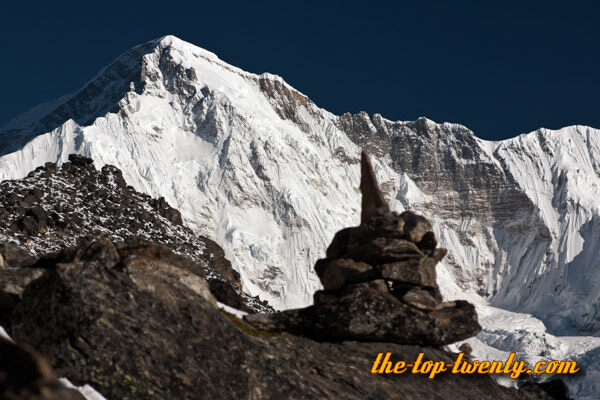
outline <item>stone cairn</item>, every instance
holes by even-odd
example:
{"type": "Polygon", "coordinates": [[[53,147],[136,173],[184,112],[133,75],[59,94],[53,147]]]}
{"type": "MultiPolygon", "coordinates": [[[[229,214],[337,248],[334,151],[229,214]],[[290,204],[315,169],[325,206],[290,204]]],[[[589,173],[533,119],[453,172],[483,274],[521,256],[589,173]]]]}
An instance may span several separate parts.
{"type": "Polygon", "coordinates": [[[439,346],[455,342],[476,335],[480,330],[474,306],[465,301],[444,302],[436,282],[435,265],[446,255],[446,249],[437,248],[437,242],[430,223],[423,217],[408,211],[400,214],[390,210],[377,183],[370,159],[363,151],[361,158],[361,181],[362,203],[361,224],[357,227],[346,228],[338,232],[327,250],[327,258],[316,261],[315,269],[325,289],[314,293],[314,304],[310,307],[267,314],[253,314],[245,316],[245,320],[257,329],[272,331],[285,331],[319,340],[337,341],[344,340],[376,341],[409,344],[439,346]]]}

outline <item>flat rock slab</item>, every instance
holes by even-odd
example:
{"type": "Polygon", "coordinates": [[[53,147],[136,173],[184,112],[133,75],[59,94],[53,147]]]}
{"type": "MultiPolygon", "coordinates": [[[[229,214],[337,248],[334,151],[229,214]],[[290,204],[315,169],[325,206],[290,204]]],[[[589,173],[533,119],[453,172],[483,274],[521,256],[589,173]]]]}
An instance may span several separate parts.
{"type": "Polygon", "coordinates": [[[435,267],[437,263],[432,257],[415,255],[406,259],[407,260],[377,265],[375,268],[383,279],[424,287],[433,288],[437,288],[435,267]]]}
{"type": "Polygon", "coordinates": [[[329,260],[327,259],[317,261],[315,268],[325,290],[338,290],[350,284],[372,280],[378,278],[379,274],[371,265],[362,262],[358,262],[351,259],[342,259],[329,260]]]}
{"type": "Polygon", "coordinates": [[[423,257],[424,253],[413,243],[407,240],[394,238],[378,237],[368,242],[351,249],[347,252],[346,257],[373,265],[413,259],[416,257],[423,257]]]}
{"type": "Polygon", "coordinates": [[[347,256],[347,254],[357,247],[369,242],[378,237],[406,240],[415,244],[420,250],[426,254],[431,255],[437,245],[437,239],[432,231],[432,227],[427,219],[409,211],[404,212],[400,214],[392,211],[393,212],[381,213],[371,216],[358,227],[351,227],[343,229],[337,232],[327,250],[327,258],[342,258],[347,256]]]}
{"type": "Polygon", "coordinates": [[[409,296],[409,300],[418,306],[413,306],[403,302],[387,291],[384,281],[383,280],[351,285],[344,289],[337,300],[332,300],[303,309],[289,310],[275,313],[246,315],[245,319],[257,329],[272,331],[285,331],[319,340],[337,341],[344,340],[356,340],[439,346],[456,342],[476,335],[481,329],[477,321],[477,316],[473,305],[465,301],[456,301],[444,307],[437,307],[438,302],[429,295],[420,292],[409,296]]]}

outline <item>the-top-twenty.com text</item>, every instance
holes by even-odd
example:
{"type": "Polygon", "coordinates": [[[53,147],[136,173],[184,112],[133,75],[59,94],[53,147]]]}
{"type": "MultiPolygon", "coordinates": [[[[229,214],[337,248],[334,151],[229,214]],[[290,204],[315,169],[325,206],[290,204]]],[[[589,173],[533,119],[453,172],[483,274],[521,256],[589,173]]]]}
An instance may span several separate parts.
{"type": "Polygon", "coordinates": [[[426,375],[432,380],[437,374],[448,372],[455,374],[508,374],[511,378],[516,379],[522,374],[572,374],[578,372],[580,369],[575,361],[540,361],[535,364],[533,368],[528,368],[525,362],[521,360],[515,360],[516,353],[511,353],[506,361],[488,361],[468,360],[463,353],[459,353],[456,359],[453,363],[449,363],[442,361],[423,360],[425,354],[420,352],[414,362],[400,361],[393,362],[389,360],[393,354],[389,352],[387,353],[379,353],[372,366],[371,373],[376,374],[398,374],[409,373],[426,375]]]}

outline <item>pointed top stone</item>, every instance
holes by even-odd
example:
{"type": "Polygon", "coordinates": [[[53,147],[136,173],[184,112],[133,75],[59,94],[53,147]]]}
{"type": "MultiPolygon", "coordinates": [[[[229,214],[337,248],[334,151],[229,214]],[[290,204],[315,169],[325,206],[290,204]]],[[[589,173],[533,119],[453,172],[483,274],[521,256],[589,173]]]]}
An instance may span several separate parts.
{"type": "Polygon", "coordinates": [[[362,202],[361,223],[363,223],[376,214],[379,208],[384,208],[386,212],[390,210],[378,185],[371,161],[367,153],[363,151],[361,154],[361,177],[360,188],[362,195],[362,202]]]}

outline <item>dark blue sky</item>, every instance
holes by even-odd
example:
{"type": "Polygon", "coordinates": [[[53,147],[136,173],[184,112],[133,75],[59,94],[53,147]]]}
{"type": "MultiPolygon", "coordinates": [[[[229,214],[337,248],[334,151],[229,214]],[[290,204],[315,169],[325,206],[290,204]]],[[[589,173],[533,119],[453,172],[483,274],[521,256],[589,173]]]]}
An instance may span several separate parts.
{"type": "Polygon", "coordinates": [[[77,89],[121,53],[135,45],[170,33],[214,52],[225,61],[254,73],[269,72],[278,74],[321,106],[335,113],[366,111],[392,119],[411,120],[423,115],[438,122],[459,122],[474,130],[479,137],[493,139],[509,137],[542,127],[555,128],[576,123],[600,127],[600,2],[564,1],[477,2],[443,1],[379,2],[246,2],[224,1],[199,2],[168,1],[36,2],[5,3],[0,14],[0,75],[2,80],[0,126],[25,109],[77,89]]]}

